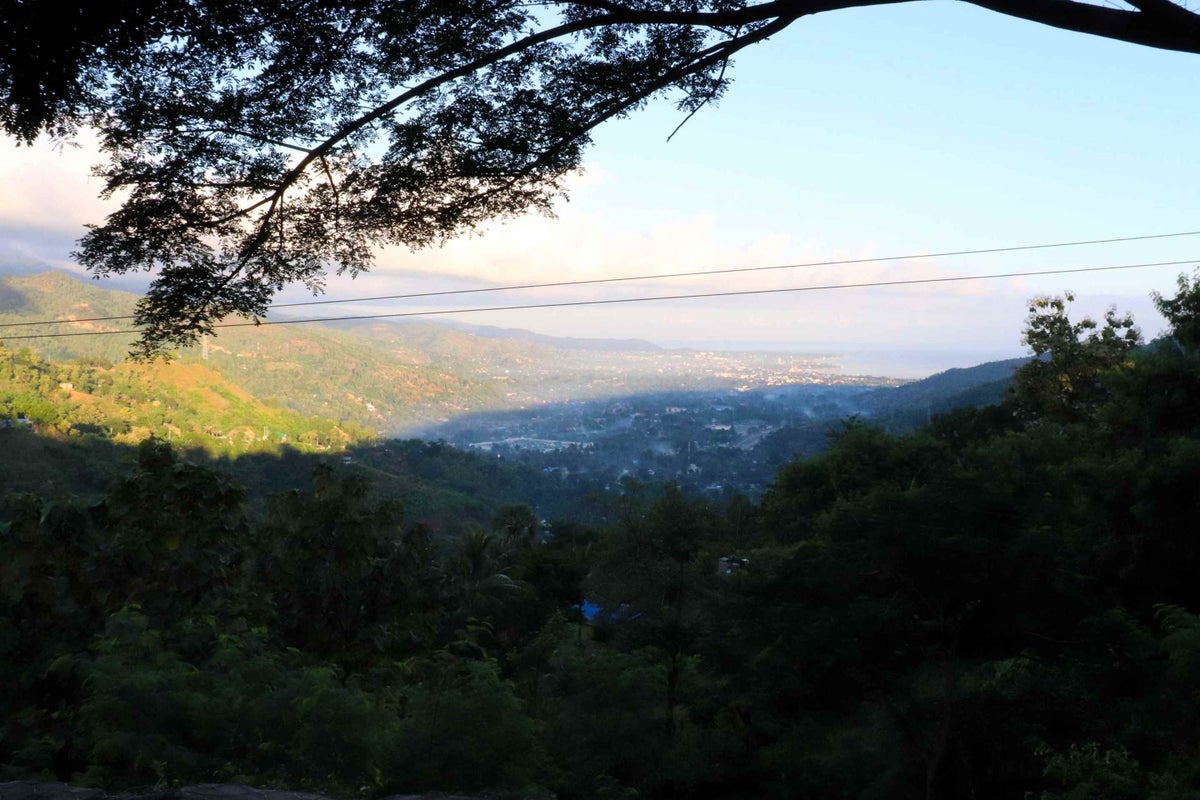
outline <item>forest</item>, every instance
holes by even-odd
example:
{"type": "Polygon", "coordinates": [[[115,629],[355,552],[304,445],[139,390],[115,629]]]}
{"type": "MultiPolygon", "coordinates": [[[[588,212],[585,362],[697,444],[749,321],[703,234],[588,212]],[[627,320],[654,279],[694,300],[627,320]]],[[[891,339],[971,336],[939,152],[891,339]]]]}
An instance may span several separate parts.
{"type": "Polygon", "coordinates": [[[223,472],[151,437],[138,445],[136,465],[92,501],[9,492],[0,513],[0,780],[46,779],[114,789],[220,782],[314,790],[345,798],[434,790],[545,798],[1200,798],[1200,543],[1196,536],[1200,474],[1200,277],[1180,278],[1176,296],[1155,298],[1170,334],[1145,346],[1132,320],[1111,312],[1101,321],[1070,319],[1070,295],[1033,300],[1024,338],[1036,357],[1018,370],[1002,403],[944,413],[910,434],[892,435],[862,420],[848,419],[825,452],[784,466],[759,503],[738,496],[716,504],[667,486],[626,481],[603,520],[539,519],[527,504],[499,504],[487,521],[453,536],[438,535],[358,474],[320,463],[307,486],[258,497],[223,472]]]}

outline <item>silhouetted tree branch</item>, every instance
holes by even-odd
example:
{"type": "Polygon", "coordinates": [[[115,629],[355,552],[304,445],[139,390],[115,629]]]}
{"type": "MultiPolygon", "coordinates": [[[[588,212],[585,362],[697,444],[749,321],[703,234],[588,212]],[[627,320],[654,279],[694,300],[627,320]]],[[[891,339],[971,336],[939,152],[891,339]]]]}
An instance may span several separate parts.
{"type": "MultiPolygon", "coordinates": [[[[908,0],[690,0],[565,0],[536,4],[506,0],[336,0],[286,3],[281,0],[126,0],[102,4],[4,3],[0,8],[0,125],[20,142],[45,133],[66,137],[85,125],[98,130],[106,162],[97,168],[108,194],[123,197],[121,206],[82,239],[77,258],[98,276],[146,269],[159,273],[139,308],[143,356],[190,343],[227,315],[261,316],[277,290],[298,281],[319,292],[328,270],[355,274],[370,267],[374,249],[385,244],[428,247],[491,219],[550,209],[567,175],[579,168],[592,130],[603,121],[630,113],[655,96],[672,94],[685,119],[723,94],[730,57],[811,14],[908,0]]],[[[1137,0],[1124,10],[1068,0],[968,0],[979,7],[1061,28],[1159,48],[1200,53],[1200,16],[1168,0],[1137,0]]]]}

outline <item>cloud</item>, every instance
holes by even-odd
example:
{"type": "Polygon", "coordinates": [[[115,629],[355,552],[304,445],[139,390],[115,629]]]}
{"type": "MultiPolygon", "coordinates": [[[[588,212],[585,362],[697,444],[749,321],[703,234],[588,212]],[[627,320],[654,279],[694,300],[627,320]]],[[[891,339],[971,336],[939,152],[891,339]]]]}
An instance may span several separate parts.
{"type": "MultiPolygon", "coordinates": [[[[380,251],[375,269],[357,282],[330,277],[329,297],[350,297],[528,283],[555,282],[864,259],[894,254],[877,247],[868,234],[858,243],[799,240],[789,233],[745,234],[730,227],[733,211],[719,208],[682,213],[666,208],[647,219],[631,219],[621,208],[622,175],[593,164],[567,180],[573,202],[559,204],[556,220],[533,215],[487,225],[478,235],[456,239],[442,248],[412,253],[395,247],[380,251]]],[[[826,349],[859,346],[929,347],[954,345],[1017,353],[1027,298],[1061,282],[1080,288],[1079,312],[1100,316],[1109,302],[1134,311],[1149,335],[1162,328],[1147,301],[1129,303],[1114,283],[1107,295],[1095,296],[1080,275],[1042,280],[1007,279],[833,290],[463,315],[455,319],[571,335],[639,337],[668,342],[707,342],[732,347],[765,344],[826,349]]],[[[89,169],[98,158],[94,138],[83,135],[78,148],[52,146],[0,149],[0,271],[28,270],[50,265],[71,268],[65,261],[85,223],[101,221],[112,206],[96,198],[101,186],[89,169]]],[[[733,292],[932,278],[1011,271],[1014,258],[961,257],[828,265],[527,292],[440,298],[442,308],[712,292],[733,292]]],[[[337,313],[387,312],[435,306],[432,300],[347,306],[337,313]]],[[[1058,267],[1061,263],[1047,255],[1043,260],[1021,257],[1020,268],[1058,267]]],[[[284,299],[303,301],[308,294],[291,290],[284,299]]]]}
{"type": "Polygon", "coordinates": [[[98,197],[103,187],[101,180],[91,175],[91,166],[100,160],[95,134],[84,130],[75,142],[55,145],[44,137],[27,147],[0,147],[0,181],[5,189],[0,194],[0,223],[8,227],[25,226],[62,231],[76,238],[84,232],[83,225],[101,221],[114,206],[98,197]]]}
{"type": "Polygon", "coordinates": [[[501,284],[606,278],[630,275],[653,275],[779,263],[791,243],[787,236],[770,236],[732,245],[725,240],[718,216],[710,212],[675,218],[664,212],[663,219],[631,228],[619,227],[609,214],[588,200],[586,189],[594,185],[587,176],[600,171],[592,166],[575,188],[576,200],[558,205],[556,219],[533,215],[487,225],[476,234],[453,240],[442,247],[413,253],[400,248],[387,248],[378,253],[376,271],[417,270],[472,278],[501,284]]]}

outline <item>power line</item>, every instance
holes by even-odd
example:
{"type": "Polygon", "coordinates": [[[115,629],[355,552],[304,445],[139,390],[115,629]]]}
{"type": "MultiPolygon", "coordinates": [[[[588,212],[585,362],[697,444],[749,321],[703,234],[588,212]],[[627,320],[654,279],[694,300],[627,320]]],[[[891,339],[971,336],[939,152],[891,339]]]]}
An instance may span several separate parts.
{"type": "MultiPolygon", "coordinates": [[[[394,300],[415,299],[523,290],[609,284],[613,283],[773,271],[830,266],[842,266],[912,260],[1027,251],[1184,237],[1200,235],[1199,230],[1170,233],[978,249],[866,258],[833,260],[753,267],[727,268],[710,270],[538,283],[353,298],[317,300],[274,304],[272,309],[394,300]]],[[[134,319],[134,314],[66,320],[53,320],[0,323],[1,328],[93,322],[102,322],[134,319]]]]}
{"type": "MultiPolygon", "coordinates": [[[[1189,264],[1198,264],[1200,258],[1174,261],[1152,262],[1107,266],[1009,272],[981,275],[910,279],[767,289],[726,291],[658,296],[553,302],[532,304],[402,312],[317,318],[305,318],[271,321],[259,320],[244,322],[214,324],[213,328],[231,328],[277,326],[295,324],[446,315],[472,313],[607,305],[627,303],[793,293],[816,291],[886,287],[959,282],[996,279],[1114,271],[1189,264]]],[[[108,335],[127,335],[141,333],[141,329],[41,334],[4,337],[1,341],[108,335]]]]}

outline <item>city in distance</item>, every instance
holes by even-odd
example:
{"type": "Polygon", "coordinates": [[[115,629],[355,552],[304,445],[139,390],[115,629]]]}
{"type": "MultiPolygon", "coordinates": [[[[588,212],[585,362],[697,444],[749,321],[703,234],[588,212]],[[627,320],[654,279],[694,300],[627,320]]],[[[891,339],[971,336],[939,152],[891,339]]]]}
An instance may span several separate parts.
{"type": "MultiPolygon", "coordinates": [[[[762,491],[779,466],[795,455],[813,453],[827,446],[830,429],[849,417],[880,418],[889,424],[911,425],[954,403],[957,395],[976,384],[1003,381],[1011,365],[975,378],[960,378],[937,396],[922,396],[910,403],[886,400],[903,381],[885,373],[849,372],[843,355],[668,349],[646,341],[552,337],[521,330],[437,322],[371,320],[230,328],[177,355],[175,367],[204,370],[186,378],[189,385],[208,380],[225,383],[267,407],[325,421],[363,434],[324,434],[301,423],[225,416],[216,421],[195,413],[189,427],[167,413],[116,428],[116,437],[131,444],[146,435],[236,453],[272,445],[344,447],[360,435],[425,438],[496,457],[523,462],[567,480],[613,489],[623,477],[674,482],[696,492],[762,491]]],[[[136,296],[102,289],[60,271],[0,279],[0,323],[54,322],[7,328],[14,335],[2,343],[10,349],[28,347],[52,361],[90,361],[96,371],[121,363],[132,337],[108,333],[127,329],[136,296]]],[[[59,399],[64,420],[94,402],[76,386],[59,399]]],[[[68,435],[96,429],[95,423],[65,423],[68,435]]],[[[194,403],[227,403],[215,395],[191,392],[194,403]]],[[[995,400],[1003,389],[993,386],[979,401],[995,400]]],[[[128,364],[126,370],[152,369],[128,364]]]]}

